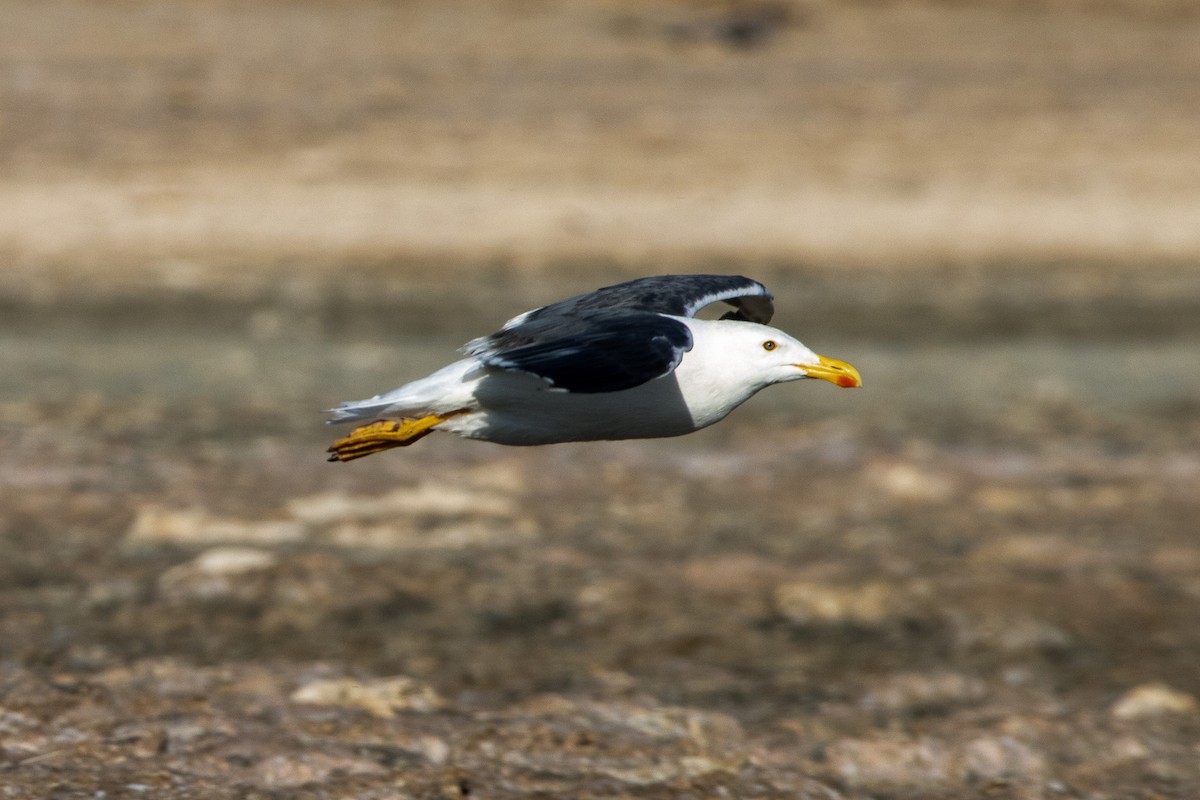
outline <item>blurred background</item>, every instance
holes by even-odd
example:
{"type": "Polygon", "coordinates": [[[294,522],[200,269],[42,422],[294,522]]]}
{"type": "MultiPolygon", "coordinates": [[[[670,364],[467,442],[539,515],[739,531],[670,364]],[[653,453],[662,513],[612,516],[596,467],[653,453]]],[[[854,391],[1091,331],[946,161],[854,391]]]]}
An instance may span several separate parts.
{"type": "Polygon", "coordinates": [[[0,5],[0,725],[0,764],[15,791],[220,796],[234,790],[307,796],[788,796],[1190,797],[1200,791],[1200,624],[1200,7],[1189,0],[503,0],[498,2],[17,0],[0,5]],[[862,391],[796,384],[763,393],[719,426],[680,440],[509,449],[439,437],[348,465],[326,465],[321,409],[389,389],[450,361],[457,345],[536,305],[644,274],[731,271],[764,280],[776,293],[779,327],[863,372],[862,391]]]}

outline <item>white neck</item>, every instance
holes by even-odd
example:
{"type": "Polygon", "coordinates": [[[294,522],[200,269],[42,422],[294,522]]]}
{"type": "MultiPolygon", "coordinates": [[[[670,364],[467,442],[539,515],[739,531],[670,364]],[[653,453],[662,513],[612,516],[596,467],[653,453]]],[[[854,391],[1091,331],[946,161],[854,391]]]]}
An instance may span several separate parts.
{"type": "Polygon", "coordinates": [[[694,344],[692,350],[686,353],[675,373],[684,394],[685,401],[697,427],[703,427],[721,420],[733,409],[771,383],[743,359],[730,356],[728,340],[718,333],[724,327],[731,324],[727,321],[716,321],[681,318],[692,332],[694,344]]]}

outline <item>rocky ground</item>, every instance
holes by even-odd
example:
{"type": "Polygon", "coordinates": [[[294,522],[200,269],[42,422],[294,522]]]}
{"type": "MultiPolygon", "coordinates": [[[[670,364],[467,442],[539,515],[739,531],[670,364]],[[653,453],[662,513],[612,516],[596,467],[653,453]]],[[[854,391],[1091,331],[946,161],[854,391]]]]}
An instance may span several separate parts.
{"type": "Polygon", "coordinates": [[[643,4],[10,4],[3,9],[1,235],[8,268],[0,276],[0,794],[6,797],[305,798],[1188,798],[1200,795],[1200,292],[1196,152],[1181,94],[1200,76],[1190,4],[1077,3],[643,4]],[[780,327],[862,370],[863,390],[797,384],[768,390],[719,426],[684,439],[512,449],[442,437],[350,464],[326,464],[319,409],[388,388],[444,363],[457,345],[537,303],[664,267],[746,271],[776,289],[780,327]]]}

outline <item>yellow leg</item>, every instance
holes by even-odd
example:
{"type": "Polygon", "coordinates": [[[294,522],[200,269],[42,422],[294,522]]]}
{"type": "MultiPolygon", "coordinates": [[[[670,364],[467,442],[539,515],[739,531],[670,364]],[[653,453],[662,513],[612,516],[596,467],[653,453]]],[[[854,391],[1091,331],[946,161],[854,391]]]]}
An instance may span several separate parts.
{"type": "Polygon", "coordinates": [[[394,447],[407,446],[429,434],[437,424],[467,411],[463,409],[442,415],[430,415],[414,420],[393,421],[387,420],[378,420],[354,429],[348,436],[335,441],[327,451],[332,454],[328,460],[346,462],[394,447]]]}

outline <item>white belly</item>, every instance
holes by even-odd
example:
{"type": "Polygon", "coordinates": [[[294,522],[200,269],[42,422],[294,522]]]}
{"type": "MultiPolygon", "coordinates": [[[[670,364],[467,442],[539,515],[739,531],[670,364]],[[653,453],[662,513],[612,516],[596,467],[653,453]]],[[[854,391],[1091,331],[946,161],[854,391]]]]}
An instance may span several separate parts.
{"type": "Polygon", "coordinates": [[[533,445],[572,441],[666,437],[686,434],[717,420],[696,420],[685,401],[673,374],[621,392],[582,394],[554,391],[541,379],[517,373],[493,372],[480,381],[473,393],[479,410],[449,420],[437,427],[467,437],[511,445],[533,445]]]}

